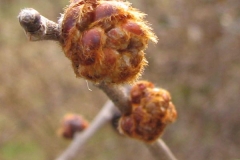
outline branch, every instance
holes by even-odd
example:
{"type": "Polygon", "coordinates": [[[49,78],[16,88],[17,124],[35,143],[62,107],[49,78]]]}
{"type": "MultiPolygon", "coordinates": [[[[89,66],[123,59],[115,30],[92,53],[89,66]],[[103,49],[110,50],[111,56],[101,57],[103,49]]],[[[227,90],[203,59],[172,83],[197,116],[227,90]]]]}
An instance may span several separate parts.
{"type": "MultiPolygon", "coordinates": [[[[131,112],[131,108],[130,103],[127,96],[124,93],[122,89],[115,85],[101,83],[96,86],[98,87],[112,100],[114,104],[118,107],[122,114],[126,114],[131,112]]],[[[158,160],[161,156],[161,160],[177,160],[174,155],[162,139],[158,139],[157,141],[151,144],[149,144],[145,143],[145,144],[152,153],[155,159],[158,160]]]]}
{"type": "Polygon", "coordinates": [[[123,89],[116,85],[103,83],[98,84],[96,86],[102,90],[112,101],[115,105],[120,110],[122,114],[127,114],[131,112],[131,108],[129,100],[125,93],[124,94],[123,89]]]}
{"type": "MultiPolygon", "coordinates": [[[[71,144],[70,145],[56,160],[70,160],[74,159],[84,146],[84,145],[93,135],[95,133],[105,124],[109,122],[113,117],[116,110],[113,103],[111,101],[107,101],[105,105],[103,106],[101,111],[99,113],[95,118],[89,127],[84,131],[82,133],[76,134],[71,144]]],[[[161,157],[161,160],[177,160],[171,151],[161,138],[159,140],[155,142],[152,144],[145,144],[151,152],[154,158],[157,160],[161,157]]]]}
{"type": "Polygon", "coordinates": [[[105,105],[104,105],[102,109],[99,113],[95,118],[88,128],[81,133],[76,135],[73,140],[69,147],[55,160],[71,160],[76,157],[77,154],[82,148],[89,138],[91,138],[94,133],[105,124],[109,122],[113,117],[115,109],[115,108],[112,102],[111,101],[107,101],[105,105]]]}
{"type": "MultiPolygon", "coordinates": [[[[61,42],[60,28],[58,24],[54,22],[49,20],[41,15],[34,9],[29,8],[21,11],[18,17],[21,25],[25,31],[27,36],[30,41],[51,40],[57,41],[61,42]]],[[[70,160],[74,158],[78,152],[90,137],[102,126],[109,121],[110,121],[113,115],[113,110],[114,108],[112,102],[107,102],[101,111],[93,121],[89,128],[84,131],[80,134],[77,134],[70,146],[64,152],[57,160],[70,160]]],[[[118,86],[114,85],[110,85],[103,83],[96,85],[106,93],[106,94],[119,109],[123,114],[127,114],[131,112],[131,107],[127,97],[124,93],[118,86]]],[[[150,145],[146,144],[150,150],[154,153],[155,158],[158,159],[161,157],[166,157],[167,160],[177,160],[166,145],[162,140],[158,140],[158,141],[150,145]]]]}
{"type": "Polygon", "coordinates": [[[30,41],[49,40],[60,41],[61,38],[60,37],[59,25],[56,23],[50,20],[39,14],[39,12],[31,8],[26,8],[21,11],[18,16],[20,24],[23,28],[24,29],[27,36],[30,41]]]}
{"type": "Polygon", "coordinates": [[[161,160],[177,160],[173,153],[171,151],[162,139],[158,139],[157,141],[152,144],[148,144],[147,146],[150,151],[156,159],[159,159],[161,156],[161,160]]]}

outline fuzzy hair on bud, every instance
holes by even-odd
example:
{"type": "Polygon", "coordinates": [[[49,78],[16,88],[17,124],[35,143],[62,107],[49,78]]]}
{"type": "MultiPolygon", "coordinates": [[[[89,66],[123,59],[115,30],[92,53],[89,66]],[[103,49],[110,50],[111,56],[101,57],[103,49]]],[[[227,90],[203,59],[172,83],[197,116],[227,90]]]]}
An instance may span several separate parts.
{"type": "Polygon", "coordinates": [[[119,128],[120,132],[132,138],[138,139],[150,143],[156,140],[162,135],[165,128],[168,124],[174,122],[177,116],[177,111],[176,113],[175,107],[171,101],[171,97],[168,91],[159,88],[155,88],[151,82],[143,81],[138,81],[132,88],[130,94],[130,99],[132,106],[132,110],[131,114],[122,116],[119,122],[119,128]]]}
{"type": "Polygon", "coordinates": [[[150,40],[157,43],[157,39],[148,24],[144,19],[145,15],[131,6],[131,4],[125,1],[109,0],[110,1],[102,0],[71,0],[69,6],[67,6],[64,13],[59,20],[59,22],[61,29],[62,40],[61,45],[66,56],[71,60],[74,71],[77,77],[81,77],[96,83],[101,82],[119,84],[135,82],[141,75],[147,63],[144,51],[147,47],[149,39],[150,40]]]}

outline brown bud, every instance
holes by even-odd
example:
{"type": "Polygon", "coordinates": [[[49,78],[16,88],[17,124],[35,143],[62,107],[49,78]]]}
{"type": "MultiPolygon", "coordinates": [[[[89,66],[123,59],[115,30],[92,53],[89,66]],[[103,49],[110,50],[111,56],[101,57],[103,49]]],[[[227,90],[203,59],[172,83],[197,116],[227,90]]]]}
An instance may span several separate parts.
{"type": "Polygon", "coordinates": [[[62,137],[66,138],[67,139],[71,139],[73,138],[75,133],[77,132],[81,132],[82,131],[88,127],[88,122],[83,118],[79,115],[73,114],[68,114],[66,115],[65,115],[63,119],[61,124],[61,128],[59,129],[58,134],[62,137]]]}
{"type": "Polygon", "coordinates": [[[141,75],[147,63],[144,52],[147,46],[149,40],[156,42],[156,37],[151,30],[144,19],[144,14],[131,7],[130,3],[122,1],[112,0],[108,1],[102,0],[71,0],[71,4],[65,9],[65,13],[59,21],[61,28],[63,40],[61,44],[65,54],[72,62],[74,71],[78,77],[81,77],[94,82],[103,82],[120,84],[125,83],[131,83],[137,80],[141,75]]]}
{"type": "Polygon", "coordinates": [[[132,110],[131,114],[122,116],[119,123],[119,128],[120,132],[130,137],[141,140],[147,142],[152,142],[159,138],[162,134],[167,124],[174,122],[177,116],[177,113],[173,104],[171,101],[171,97],[168,91],[164,90],[165,89],[154,88],[154,85],[152,83],[145,81],[140,81],[135,84],[132,88],[130,94],[130,99],[132,106],[132,110]]]}

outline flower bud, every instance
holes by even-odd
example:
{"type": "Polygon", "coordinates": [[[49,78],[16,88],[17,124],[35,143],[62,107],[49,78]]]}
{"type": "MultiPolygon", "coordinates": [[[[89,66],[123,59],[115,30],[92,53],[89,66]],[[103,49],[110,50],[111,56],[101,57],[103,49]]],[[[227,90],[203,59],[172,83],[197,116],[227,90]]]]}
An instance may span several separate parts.
{"type": "Polygon", "coordinates": [[[132,8],[130,3],[123,1],[112,0],[108,1],[104,0],[70,0],[71,4],[65,9],[65,12],[62,16],[59,21],[61,27],[62,37],[61,45],[66,56],[71,60],[74,71],[77,77],[81,77],[94,82],[100,82],[120,84],[127,83],[131,83],[137,80],[141,75],[147,63],[144,51],[147,47],[149,39],[156,43],[157,39],[144,19],[144,14],[140,12],[136,9],[132,8]]]}
{"type": "Polygon", "coordinates": [[[152,83],[145,81],[140,81],[135,84],[132,88],[130,92],[130,99],[132,107],[132,110],[131,114],[125,115],[122,116],[119,122],[119,128],[120,132],[130,137],[141,140],[145,142],[152,142],[159,138],[162,134],[167,124],[174,122],[177,116],[177,111],[176,113],[175,107],[171,101],[171,97],[168,91],[158,88],[154,88],[154,85],[152,83]]]}

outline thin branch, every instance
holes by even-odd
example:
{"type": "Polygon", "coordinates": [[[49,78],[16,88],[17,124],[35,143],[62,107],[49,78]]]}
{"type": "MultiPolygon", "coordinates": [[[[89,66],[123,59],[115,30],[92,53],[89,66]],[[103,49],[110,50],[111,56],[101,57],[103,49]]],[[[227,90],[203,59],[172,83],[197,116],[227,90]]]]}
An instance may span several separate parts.
{"type": "Polygon", "coordinates": [[[105,105],[104,105],[102,109],[99,113],[95,118],[91,124],[86,130],[79,134],[76,134],[76,135],[73,140],[69,147],[55,160],[71,160],[76,157],[77,154],[82,148],[89,138],[91,138],[94,133],[105,124],[109,122],[113,117],[115,109],[114,105],[111,101],[107,101],[105,105]]]}
{"type": "Polygon", "coordinates": [[[161,160],[177,160],[177,159],[174,155],[169,148],[162,139],[158,139],[157,141],[152,144],[150,144],[146,145],[152,154],[155,158],[160,159],[161,157],[161,160]]]}
{"type": "Polygon", "coordinates": [[[110,98],[115,105],[120,110],[122,114],[127,114],[131,113],[131,108],[130,103],[128,98],[121,87],[117,85],[108,84],[104,83],[101,83],[96,85],[98,87],[110,98]]]}
{"type": "MultiPolygon", "coordinates": [[[[21,11],[18,17],[21,25],[25,31],[27,36],[30,41],[51,40],[57,41],[61,42],[60,28],[58,24],[54,22],[49,20],[41,15],[34,9],[29,8],[21,11]]],[[[64,151],[62,155],[61,155],[55,160],[72,160],[90,137],[102,126],[106,123],[112,119],[113,113],[114,108],[112,102],[107,102],[101,111],[93,121],[89,128],[80,134],[77,134],[70,146],[64,151]]],[[[97,85],[97,86],[106,93],[106,94],[119,109],[122,114],[127,114],[131,112],[131,107],[129,101],[127,97],[119,86],[106,84],[105,83],[101,83],[97,85]]],[[[171,160],[177,160],[173,155],[170,150],[162,140],[159,140],[151,145],[147,144],[148,148],[152,151],[155,158],[158,159],[162,157],[167,157],[164,159],[171,160]]]]}
{"type": "Polygon", "coordinates": [[[18,16],[20,24],[23,28],[24,29],[27,36],[30,41],[49,40],[60,41],[61,38],[60,37],[59,25],[56,23],[52,21],[51,21],[43,16],[37,11],[31,8],[26,8],[21,11],[18,16]]]}

